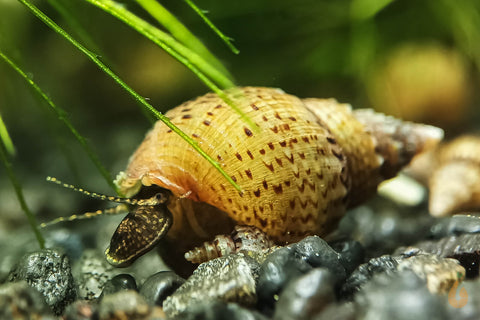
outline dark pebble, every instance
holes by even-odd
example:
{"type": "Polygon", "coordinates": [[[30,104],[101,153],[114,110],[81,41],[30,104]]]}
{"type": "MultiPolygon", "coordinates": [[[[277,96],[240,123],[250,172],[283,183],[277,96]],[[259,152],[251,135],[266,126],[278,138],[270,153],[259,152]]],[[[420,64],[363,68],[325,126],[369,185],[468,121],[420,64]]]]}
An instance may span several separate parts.
{"type": "Polygon", "coordinates": [[[184,320],[196,320],[200,319],[205,320],[268,320],[265,316],[255,311],[244,308],[235,303],[228,303],[216,301],[200,304],[196,304],[190,307],[173,319],[184,320]]]}
{"type": "Polygon", "coordinates": [[[326,241],[317,236],[309,236],[297,243],[291,245],[295,251],[295,255],[303,259],[314,268],[324,267],[330,271],[336,282],[345,280],[346,276],[345,269],[341,263],[341,258],[340,254],[330,247],[326,241]]]}
{"type": "Polygon", "coordinates": [[[459,235],[465,233],[480,233],[480,217],[476,216],[466,215],[455,215],[450,217],[439,219],[440,220],[431,227],[431,235],[436,238],[440,238],[455,235],[459,235]]]}
{"type": "Polygon", "coordinates": [[[30,286],[24,281],[20,281],[15,283],[7,283],[0,286],[0,319],[35,319],[50,320],[57,319],[53,315],[42,294],[41,294],[30,286]]]}
{"type": "Polygon", "coordinates": [[[43,294],[47,303],[52,309],[54,313],[58,315],[62,313],[65,307],[75,299],[76,295],[74,280],[72,276],[68,257],[63,253],[57,250],[49,249],[38,251],[25,255],[17,264],[11,272],[9,276],[9,281],[18,281],[25,280],[31,286],[43,294]]]}
{"type": "Polygon", "coordinates": [[[362,289],[355,297],[356,309],[358,318],[364,320],[390,319],[401,320],[423,320],[435,319],[437,320],[450,319],[445,302],[445,297],[438,295],[432,294],[427,290],[426,282],[410,271],[406,271],[393,274],[380,274],[376,276],[367,284],[362,289]]]}
{"type": "Polygon", "coordinates": [[[329,304],[335,301],[335,288],[334,290],[335,281],[330,271],[323,268],[316,268],[301,276],[289,282],[280,295],[273,317],[275,320],[304,319],[310,319],[317,314],[329,304]]]}
{"type": "Polygon", "coordinates": [[[366,263],[361,265],[348,277],[341,290],[342,294],[342,298],[349,298],[353,295],[360,290],[361,287],[371,279],[374,275],[384,273],[395,273],[397,270],[398,263],[396,259],[389,255],[385,255],[380,257],[372,259],[366,263]]]}
{"type": "Polygon", "coordinates": [[[281,291],[290,280],[298,277],[306,273],[312,269],[312,266],[303,259],[295,255],[295,250],[291,247],[285,247],[277,250],[268,256],[260,268],[258,282],[257,286],[258,306],[261,311],[269,314],[273,312],[276,300],[281,291]]]}
{"type": "Polygon", "coordinates": [[[362,245],[358,241],[352,240],[346,240],[342,241],[337,241],[333,243],[330,243],[330,245],[340,256],[340,262],[345,269],[347,275],[351,274],[359,265],[365,261],[365,250],[362,245]]]}
{"type": "Polygon", "coordinates": [[[101,295],[100,298],[102,298],[106,295],[115,293],[124,290],[137,290],[137,287],[135,279],[130,275],[128,274],[120,274],[115,276],[111,279],[106,282],[101,295]]]}
{"type": "Polygon", "coordinates": [[[162,306],[164,300],[169,296],[183,284],[185,280],[172,271],[163,271],[155,274],[146,279],[140,289],[140,293],[150,305],[155,305],[162,306]]]}
{"type": "Polygon", "coordinates": [[[309,236],[297,243],[278,249],[268,256],[262,264],[260,269],[257,290],[259,308],[267,314],[272,314],[276,300],[284,287],[292,280],[308,272],[313,268],[325,268],[330,271],[335,284],[342,282],[346,277],[345,269],[341,263],[341,255],[331,248],[326,241],[317,236],[309,236]]]}

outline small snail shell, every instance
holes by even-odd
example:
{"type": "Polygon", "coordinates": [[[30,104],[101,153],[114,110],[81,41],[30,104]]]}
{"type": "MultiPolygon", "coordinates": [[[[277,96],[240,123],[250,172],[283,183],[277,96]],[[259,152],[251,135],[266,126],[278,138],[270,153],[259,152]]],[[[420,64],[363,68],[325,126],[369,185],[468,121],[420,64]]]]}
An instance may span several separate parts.
{"type": "MultiPolygon", "coordinates": [[[[440,129],[428,126],[408,123],[367,110],[352,111],[349,105],[339,103],[333,99],[300,99],[277,89],[246,87],[230,91],[231,97],[246,115],[258,126],[258,130],[251,128],[217,95],[210,93],[172,109],[166,114],[174,124],[198,142],[201,148],[214,158],[242,189],[241,194],[192,148],[161,122],[157,122],[133,155],[125,172],[120,174],[117,180],[118,187],[129,198],[150,188],[169,191],[172,195],[169,201],[158,206],[162,212],[171,211],[173,224],[165,236],[183,251],[218,234],[229,233],[236,224],[254,226],[265,232],[276,243],[292,242],[311,234],[324,235],[330,232],[348,208],[361,202],[374,193],[379,182],[394,175],[417,153],[439,141],[444,134],[440,129]]],[[[125,265],[135,258],[135,251],[145,251],[142,231],[149,235],[147,242],[158,239],[152,235],[159,226],[152,228],[133,213],[116,231],[117,235],[107,251],[107,257],[111,263],[125,265]],[[135,236],[117,236],[128,233],[134,228],[135,236]]],[[[167,214],[161,214],[162,219],[168,219],[167,214]]]]}
{"type": "Polygon", "coordinates": [[[465,210],[476,209],[480,208],[480,137],[471,135],[463,135],[447,143],[441,145],[420,156],[414,161],[409,169],[409,173],[419,180],[427,185],[430,193],[429,198],[429,210],[431,214],[438,217],[460,212],[465,210]]]}

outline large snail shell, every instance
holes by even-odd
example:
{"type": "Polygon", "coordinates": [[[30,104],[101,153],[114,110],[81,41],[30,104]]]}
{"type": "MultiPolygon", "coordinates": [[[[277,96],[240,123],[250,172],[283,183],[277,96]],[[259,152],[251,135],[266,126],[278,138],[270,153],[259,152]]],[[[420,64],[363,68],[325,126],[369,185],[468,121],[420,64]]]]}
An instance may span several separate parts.
{"type": "Polygon", "coordinates": [[[359,203],[374,191],[381,180],[391,177],[417,153],[432,141],[437,142],[442,136],[441,130],[431,127],[404,123],[369,111],[351,111],[350,106],[338,103],[334,100],[310,99],[303,100],[276,89],[247,87],[231,91],[237,94],[235,102],[259,128],[251,128],[219,97],[211,93],[180,105],[166,114],[176,126],[195,139],[203,150],[215,159],[243,190],[242,195],[219,174],[204,158],[161,122],[157,122],[130,160],[127,170],[117,182],[122,192],[128,196],[134,195],[141,186],[157,185],[170,190],[175,197],[170,206],[174,222],[168,237],[180,237],[185,225],[203,238],[213,236],[211,226],[218,217],[219,221],[229,221],[225,233],[231,230],[233,223],[257,226],[277,242],[294,241],[307,234],[327,234],[348,206],[359,203]],[[205,211],[215,212],[206,218],[205,211]],[[197,202],[205,203],[199,208],[197,202]]]}

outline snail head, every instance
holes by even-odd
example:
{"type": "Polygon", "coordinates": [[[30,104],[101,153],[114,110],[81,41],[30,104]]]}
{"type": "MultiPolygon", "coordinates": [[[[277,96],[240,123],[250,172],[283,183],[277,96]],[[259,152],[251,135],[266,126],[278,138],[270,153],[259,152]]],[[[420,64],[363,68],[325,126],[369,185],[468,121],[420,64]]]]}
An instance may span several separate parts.
{"type": "Polygon", "coordinates": [[[87,191],[69,184],[66,184],[53,177],[47,177],[47,181],[55,183],[67,188],[84,194],[94,198],[118,203],[117,207],[85,213],[81,215],[73,215],[69,217],[60,217],[49,222],[40,224],[42,228],[65,221],[69,221],[93,218],[100,215],[106,215],[127,214],[115,231],[110,241],[110,245],[105,252],[106,258],[109,263],[117,267],[125,267],[133,263],[136,259],[150,250],[166,235],[172,224],[172,216],[167,207],[171,194],[168,190],[162,188],[158,188],[142,190],[135,198],[126,198],[104,195],[87,191]]]}

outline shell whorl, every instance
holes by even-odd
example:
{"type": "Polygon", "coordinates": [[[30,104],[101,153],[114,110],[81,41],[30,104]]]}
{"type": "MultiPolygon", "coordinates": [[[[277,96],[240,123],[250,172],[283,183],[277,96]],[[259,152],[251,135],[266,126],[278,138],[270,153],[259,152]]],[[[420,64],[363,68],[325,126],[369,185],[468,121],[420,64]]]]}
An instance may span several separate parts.
{"type": "Polygon", "coordinates": [[[441,145],[427,153],[423,154],[414,161],[409,169],[409,174],[429,187],[429,210],[432,215],[439,217],[468,210],[476,209],[480,208],[480,137],[472,135],[464,135],[441,145]]]}
{"type": "MultiPolygon", "coordinates": [[[[332,99],[300,99],[276,89],[248,87],[240,89],[241,97],[234,101],[258,127],[258,131],[250,127],[216,95],[211,93],[180,105],[166,114],[174,124],[197,141],[201,148],[218,161],[224,170],[237,182],[244,192],[240,194],[209,164],[179,137],[160,122],[157,123],[131,158],[125,174],[117,181],[123,194],[132,195],[141,185],[148,186],[154,184],[170,190],[177,197],[206,203],[225,212],[238,224],[253,225],[264,231],[277,242],[294,241],[308,234],[326,234],[342,215],[349,204],[357,204],[374,191],[378,183],[385,178],[380,173],[387,162],[392,169],[387,174],[391,174],[413,156],[412,152],[402,153],[397,151],[404,147],[394,139],[383,139],[378,121],[371,121],[332,99]],[[391,142],[395,144],[389,151],[393,150],[402,155],[401,162],[398,157],[387,157],[380,151],[391,142]]],[[[393,134],[387,130],[386,137],[397,137],[398,131],[405,135],[414,134],[415,138],[412,143],[421,146],[432,137],[424,135],[413,123],[408,130],[396,130],[393,134]]],[[[423,147],[414,147],[416,152],[423,147]]],[[[373,118],[377,119],[377,114],[372,113],[373,118]]],[[[398,122],[400,128],[404,122],[398,122]]]]}

